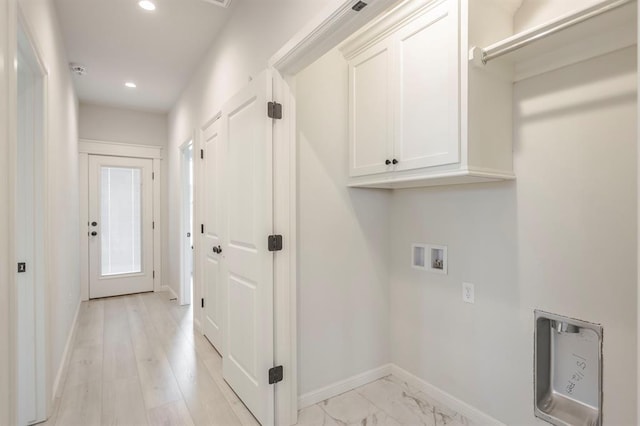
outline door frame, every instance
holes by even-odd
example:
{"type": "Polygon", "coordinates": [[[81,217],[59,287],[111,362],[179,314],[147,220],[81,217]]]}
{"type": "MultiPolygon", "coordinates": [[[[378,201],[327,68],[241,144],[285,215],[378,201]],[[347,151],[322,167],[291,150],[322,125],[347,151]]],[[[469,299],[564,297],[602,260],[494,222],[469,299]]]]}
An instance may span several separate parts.
{"type": "MultiPolygon", "coordinates": [[[[48,156],[48,86],[49,72],[43,60],[41,52],[19,4],[16,10],[16,27],[9,26],[9,31],[13,32],[14,49],[8,57],[15,59],[10,62],[17,64],[19,51],[27,51],[35,67],[34,71],[39,75],[39,81],[35,87],[38,97],[34,106],[34,115],[39,118],[35,139],[40,139],[39,143],[34,143],[34,171],[40,167],[40,173],[34,173],[34,197],[41,190],[39,201],[42,210],[40,219],[34,219],[40,223],[42,241],[39,250],[37,243],[34,247],[34,266],[38,272],[34,277],[34,285],[36,336],[35,334],[37,411],[47,418],[52,408],[53,389],[51,385],[53,378],[50,366],[51,352],[51,342],[50,313],[50,307],[47,302],[51,296],[49,286],[45,284],[50,281],[50,267],[48,254],[50,246],[49,186],[47,177],[49,169],[48,156]],[[22,47],[18,32],[24,37],[22,47]]],[[[14,268],[9,279],[11,337],[10,352],[11,372],[11,387],[13,395],[11,416],[13,421],[17,421],[19,416],[18,383],[17,365],[18,361],[19,307],[18,293],[15,287],[17,282],[14,268]]],[[[10,225],[9,238],[10,268],[15,267],[17,261],[15,249],[15,243],[18,237],[16,230],[17,219],[15,209],[18,195],[16,189],[18,169],[17,167],[18,139],[17,129],[18,117],[14,107],[12,119],[14,124],[12,138],[9,148],[9,205],[11,209],[9,216],[10,225]]],[[[17,91],[18,76],[16,68],[12,67],[10,79],[10,98],[12,105],[17,105],[18,96],[17,91]]]]}
{"type": "Polygon", "coordinates": [[[89,155],[97,155],[149,159],[153,161],[153,219],[154,224],[153,235],[153,260],[154,270],[153,279],[155,292],[168,290],[167,286],[162,285],[162,220],[161,207],[162,179],[161,170],[163,155],[163,147],[115,142],[79,139],[78,145],[79,153],[79,184],[80,206],[80,257],[81,301],[89,301],[89,247],[88,238],[85,238],[89,231],[89,155]]]}
{"type": "Polygon", "coordinates": [[[297,317],[297,145],[295,77],[302,70],[339,45],[350,35],[400,0],[373,0],[359,12],[352,10],[354,0],[335,0],[305,26],[271,57],[268,64],[273,76],[273,100],[283,105],[283,116],[281,120],[275,120],[273,128],[274,212],[274,233],[283,235],[283,250],[275,254],[274,275],[274,363],[284,367],[284,380],[277,385],[275,391],[275,423],[279,425],[291,425],[297,423],[298,414],[297,317]]]}
{"type": "MultiPolygon", "coordinates": [[[[189,305],[191,299],[195,300],[191,283],[195,286],[195,242],[195,206],[195,202],[192,209],[188,208],[189,174],[186,153],[189,148],[191,148],[191,159],[193,178],[195,182],[195,143],[192,137],[179,147],[180,153],[180,233],[180,288],[178,301],[180,305],[189,305]],[[193,250],[186,242],[185,237],[185,232],[191,232],[193,250]],[[191,273],[188,273],[188,263],[190,257],[192,268],[191,273]],[[190,214],[192,228],[188,231],[189,224],[187,219],[190,214]]],[[[195,184],[192,193],[195,199],[195,184]]]]}

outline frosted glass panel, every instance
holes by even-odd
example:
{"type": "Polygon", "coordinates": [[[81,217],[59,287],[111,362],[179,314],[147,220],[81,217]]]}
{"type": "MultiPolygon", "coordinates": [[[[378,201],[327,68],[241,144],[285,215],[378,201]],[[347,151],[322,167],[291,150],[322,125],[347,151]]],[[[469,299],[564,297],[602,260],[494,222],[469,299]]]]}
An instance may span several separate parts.
{"type": "Polygon", "coordinates": [[[141,265],[141,224],[142,220],[141,209],[141,170],[136,168],[101,167],[101,221],[100,225],[101,239],[101,276],[107,276],[142,272],[141,265]]]}

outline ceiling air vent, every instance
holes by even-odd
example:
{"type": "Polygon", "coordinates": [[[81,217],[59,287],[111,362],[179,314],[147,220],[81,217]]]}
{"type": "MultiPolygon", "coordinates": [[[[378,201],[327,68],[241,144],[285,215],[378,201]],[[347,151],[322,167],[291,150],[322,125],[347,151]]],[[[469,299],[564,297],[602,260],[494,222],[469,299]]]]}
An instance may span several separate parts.
{"type": "Polygon", "coordinates": [[[221,7],[228,8],[230,5],[232,1],[233,0],[202,0],[208,3],[214,4],[221,7]]]}

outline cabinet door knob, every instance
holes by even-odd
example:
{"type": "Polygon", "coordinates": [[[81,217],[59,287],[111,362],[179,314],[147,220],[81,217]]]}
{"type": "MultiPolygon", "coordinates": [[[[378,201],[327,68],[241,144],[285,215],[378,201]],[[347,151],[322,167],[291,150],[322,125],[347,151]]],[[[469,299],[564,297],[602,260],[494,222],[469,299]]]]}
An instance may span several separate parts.
{"type": "Polygon", "coordinates": [[[397,159],[393,159],[392,164],[398,164],[399,161],[397,159]]]}
{"type": "Polygon", "coordinates": [[[391,163],[391,162],[388,158],[385,162],[386,165],[390,165],[391,163]]]}
{"type": "Polygon", "coordinates": [[[91,236],[96,236],[99,234],[95,231],[92,231],[91,234],[91,236]]]}

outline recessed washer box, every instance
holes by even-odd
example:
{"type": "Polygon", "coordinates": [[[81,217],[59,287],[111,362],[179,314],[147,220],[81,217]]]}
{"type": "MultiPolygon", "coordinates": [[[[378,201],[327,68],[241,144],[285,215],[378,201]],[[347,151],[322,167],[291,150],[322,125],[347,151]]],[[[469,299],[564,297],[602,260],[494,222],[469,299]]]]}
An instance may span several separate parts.
{"type": "Polygon", "coordinates": [[[558,426],[602,426],[602,326],[597,324],[536,310],[535,315],[534,381],[535,393],[535,416],[558,426]]]}

